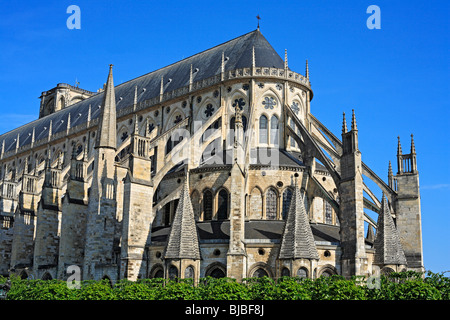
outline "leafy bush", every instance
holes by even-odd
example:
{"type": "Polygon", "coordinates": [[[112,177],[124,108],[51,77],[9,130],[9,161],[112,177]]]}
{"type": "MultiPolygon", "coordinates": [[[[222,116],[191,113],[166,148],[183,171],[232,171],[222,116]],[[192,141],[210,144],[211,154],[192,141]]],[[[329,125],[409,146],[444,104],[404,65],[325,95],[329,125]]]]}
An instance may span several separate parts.
{"type": "MultiPolygon", "coordinates": [[[[450,300],[450,279],[442,273],[434,273],[430,272],[426,274],[409,271],[398,273],[393,273],[387,276],[381,274],[377,288],[366,285],[366,280],[360,277],[354,277],[347,279],[340,276],[322,277],[314,280],[291,277],[283,277],[276,280],[267,277],[257,278],[246,278],[241,284],[234,279],[226,278],[217,279],[209,277],[201,279],[196,286],[191,279],[166,280],[162,279],[145,279],[134,282],[126,280],[119,281],[113,285],[108,280],[96,281],[82,281],[79,289],[69,289],[65,281],[59,280],[23,280],[17,277],[11,276],[11,288],[7,295],[7,300],[450,300]]],[[[0,284],[6,282],[6,278],[0,276],[0,284]]]]}

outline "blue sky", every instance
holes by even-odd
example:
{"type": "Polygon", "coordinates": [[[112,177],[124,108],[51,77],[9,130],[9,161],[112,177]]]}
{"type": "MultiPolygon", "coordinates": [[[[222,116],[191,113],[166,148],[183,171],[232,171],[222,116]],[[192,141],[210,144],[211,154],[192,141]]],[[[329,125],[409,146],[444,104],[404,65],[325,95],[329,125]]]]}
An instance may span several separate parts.
{"type": "Polygon", "coordinates": [[[258,13],[262,33],[281,56],[288,50],[289,68],[302,74],[308,58],[314,98],[311,103],[312,113],[336,135],[340,137],[343,111],[350,120],[351,109],[355,109],[363,161],[381,177],[387,179],[388,160],[392,161],[395,174],[396,166],[397,136],[401,137],[403,152],[410,152],[410,133],[414,134],[420,176],[424,257],[425,267],[436,272],[450,270],[450,203],[447,198],[450,193],[449,147],[450,107],[449,85],[450,81],[448,1],[162,1],[1,1],[0,17],[0,133],[7,132],[38,117],[40,93],[62,82],[74,85],[77,79],[83,89],[95,91],[105,83],[109,64],[114,64],[114,77],[116,85],[172,63],[256,29],[258,13]],[[69,30],[66,25],[68,5],[79,5],[81,12],[81,30],[69,30]],[[381,29],[369,30],[366,25],[368,5],[377,4],[381,10],[381,29]]]}

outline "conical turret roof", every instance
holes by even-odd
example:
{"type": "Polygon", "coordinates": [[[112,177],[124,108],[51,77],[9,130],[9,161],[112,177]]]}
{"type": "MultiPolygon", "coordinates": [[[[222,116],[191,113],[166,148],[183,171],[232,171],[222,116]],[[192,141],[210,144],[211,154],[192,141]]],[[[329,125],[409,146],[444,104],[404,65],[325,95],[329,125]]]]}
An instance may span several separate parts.
{"type": "Polygon", "coordinates": [[[187,176],[183,187],[178,205],[169,235],[165,255],[165,259],[194,259],[196,260],[201,259],[197,228],[193,209],[189,193],[188,176],[187,176]]]}
{"type": "Polygon", "coordinates": [[[316,248],[312,231],[309,223],[309,219],[305,208],[300,189],[296,184],[290,205],[281,244],[279,256],[280,259],[320,259],[316,248]]]}
{"type": "Polygon", "coordinates": [[[390,212],[389,206],[386,198],[383,193],[382,202],[382,209],[379,215],[377,223],[377,229],[375,237],[374,246],[375,251],[374,264],[383,265],[393,264],[398,265],[406,265],[407,263],[402,246],[401,245],[399,235],[390,212]]]}

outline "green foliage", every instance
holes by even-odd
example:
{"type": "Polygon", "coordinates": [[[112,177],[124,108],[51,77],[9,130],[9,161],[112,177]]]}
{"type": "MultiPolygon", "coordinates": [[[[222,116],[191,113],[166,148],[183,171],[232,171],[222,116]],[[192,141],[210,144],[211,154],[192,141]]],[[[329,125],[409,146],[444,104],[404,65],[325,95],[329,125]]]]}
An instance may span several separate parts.
{"type": "MultiPolygon", "coordinates": [[[[226,278],[217,279],[209,277],[201,279],[196,286],[191,279],[166,280],[162,279],[145,279],[134,282],[126,280],[121,280],[112,285],[108,280],[96,281],[82,281],[79,289],[70,289],[65,281],[57,280],[23,280],[18,277],[11,276],[11,288],[7,295],[7,300],[450,300],[450,279],[443,273],[434,273],[430,272],[426,274],[409,271],[380,276],[378,284],[375,288],[367,285],[366,280],[362,277],[354,277],[347,279],[340,276],[322,277],[314,280],[291,277],[282,277],[275,281],[269,277],[255,278],[246,278],[241,284],[234,279],[226,278]]],[[[5,283],[7,279],[0,276],[0,283],[5,283]]]]}

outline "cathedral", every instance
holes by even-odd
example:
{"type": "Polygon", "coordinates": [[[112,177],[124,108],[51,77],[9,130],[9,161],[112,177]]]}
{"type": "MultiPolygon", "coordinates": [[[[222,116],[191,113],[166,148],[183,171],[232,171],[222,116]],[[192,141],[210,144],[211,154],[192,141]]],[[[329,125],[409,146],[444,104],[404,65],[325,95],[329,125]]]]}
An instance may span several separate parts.
{"type": "Polygon", "coordinates": [[[358,146],[358,130],[355,111],[350,115],[343,114],[341,135],[335,135],[314,116],[312,105],[313,94],[307,60],[304,75],[290,69],[286,51],[283,60],[257,28],[253,31],[155,71],[115,86],[111,64],[106,82],[96,93],[63,83],[41,94],[39,119],[0,135],[0,275],[36,279],[67,279],[74,265],[80,270],[81,280],[164,278],[193,278],[195,282],[206,276],[235,278],[296,276],[313,279],[336,274],[346,277],[409,270],[424,270],[423,261],[419,178],[414,141],[411,135],[410,152],[404,153],[398,137],[397,170],[395,175],[389,161],[387,180],[382,179],[365,164],[358,146]],[[381,199],[363,182],[372,180],[382,191],[381,199]],[[369,210],[379,216],[377,221],[370,217],[369,210]]]}

